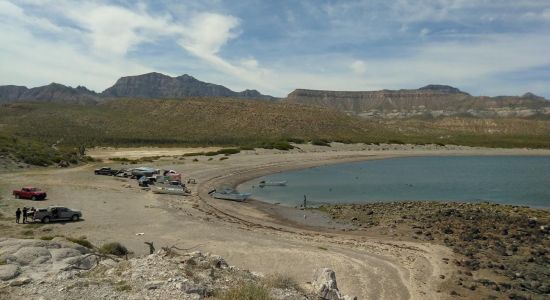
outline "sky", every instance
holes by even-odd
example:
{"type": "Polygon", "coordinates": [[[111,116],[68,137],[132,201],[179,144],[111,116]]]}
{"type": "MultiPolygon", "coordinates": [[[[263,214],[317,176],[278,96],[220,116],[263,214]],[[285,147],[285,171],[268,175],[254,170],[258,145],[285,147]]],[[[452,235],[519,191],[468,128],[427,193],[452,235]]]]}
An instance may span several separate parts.
{"type": "Polygon", "coordinates": [[[527,91],[550,98],[550,0],[376,0],[360,1],[284,0],[274,1],[246,0],[232,1],[210,0],[196,1],[174,0],[141,1],[121,0],[74,1],[70,0],[0,0],[0,85],[11,84],[33,87],[56,82],[75,87],[81,84],[99,92],[111,86],[121,76],[136,75],[154,71],[173,76],[188,74],[200,80],[224,85],[234,90],[256,89],[265,94],[283,97],[296,88],[335,90],[367,90],[416,88],[429,84],[448,84],[475,95],[521,95],[527,91]]]}

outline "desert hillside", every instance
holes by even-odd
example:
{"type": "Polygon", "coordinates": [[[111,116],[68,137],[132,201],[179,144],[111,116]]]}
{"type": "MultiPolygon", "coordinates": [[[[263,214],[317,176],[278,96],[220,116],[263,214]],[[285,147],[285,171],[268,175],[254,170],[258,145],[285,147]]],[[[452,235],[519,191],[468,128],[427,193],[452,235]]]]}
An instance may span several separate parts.
{"type": "Polygon", "coordinates": [[[443,85],[429,85],[422,88],[406,90],[356,91],[331,91],[298,89],[290,93],[285,100],[290,103],[299,103],[334,108],[355,115],[367,118],[377,117],[390,118],[423,117],[427,116],[434,117],[445,116],[466,115],[474,117],[523,117],[546,116],[550,115],[550,101],[530,93],[526,93],[522,96],[476,97],[452,87],[443,85]]]}

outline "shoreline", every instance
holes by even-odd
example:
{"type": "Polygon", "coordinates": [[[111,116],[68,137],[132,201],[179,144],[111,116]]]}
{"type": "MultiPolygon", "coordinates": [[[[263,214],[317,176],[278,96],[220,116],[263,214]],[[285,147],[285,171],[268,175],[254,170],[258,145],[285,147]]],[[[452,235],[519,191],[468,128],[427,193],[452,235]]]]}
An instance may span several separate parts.
{"type": "MultiPolygon", "coordinates": [[[[325,153],[334,152],[340,154],[327,159],[303,161],[288,160],[274,164],[261,165],[254,168],[248,168],[240,169],[235,173],[217,177],[215,183],[208,185],[212,188],[226,186],[238,189],[238,186],[244,183],[267,175],[296,170],[346,163],[360,162],[374,160],[416,157],[443,156],[550,156],[550,150],[545,149],[505,148],[480,148],[462,147],[463,149],[426,150],[422,149],[407,150],[365,151],[350,151],[332,150],[325,153]]],[[[303,211],[296,207],[272,203],[251,197],[247,205],[251,209],[264,214],[264,218],[257,219],[260,223],[266,221],[273,224],[300,230],[311,230],[317,232],[330,229],[333,224],[326,224],[331,221],[311,225],[310,222],[304,223],[302,219],[296,217],[296,211],[303,211]]],[[[227,213],[244,220],[249,216],[236,209],[240,203],[221,203],[206,197],[199,189],[199,195],[206,203],[221,210],[227,209],[227,213]]],[[[367,203],[353,203],[337,204],[328,204],[329,205],[365,204],[367,203]]],[[[446,203],[452,202],[462,203],[458,201],[440,201],[446,203]]],[[[515,205],[513,204],[505,204],[495,203],[499,205],[515,205]]],[[[535,208],[545,210],[550,208],[535,208]]],[[[383,202],[368,202],[372,203],[385,203],[383,202]]]]}
{"type": "MultiPolygon", "coordinates": [[[[85,214],[83,222],[38,226],[29,230],[12,223],[11,219],[0,219],[0,230],[7,236],[25,237],[51,235],[51,231],[70,237],[86,236],[94,244],[118,241],[139,255],[148,255],[144,242],[151,241],[160,246],[180,244],[185,247],[199,245],[200,251],[220,254],[235,266],[266,274],[281,273],[293,277],[300,282],[309,282],[313,268],[330,267],[338,274],[340,288],[347,294],[357,295],[362,299],[447,299],[453,290],[467,296],[473,293],[456,287],[459,271],[452,262],[458,257],[447,247],[422,240],[407,240],[373,231],[367,231],[357,224],[352,226],[329,220],[307,216],[310,223],[303,224],[303,211],[264,203],[240,203],[214,199],[206,193],[213,187],[291,168],[301,168],[332,163],[413,155],[516,154],[539,154],[550,155],[550,151],[482,149],[426,146],[412,150],[406,145],[397,145],[391,151],[369,151],[365,145],[349,145],[337,144],[330,148],[305,145],[300,149],[285,151],[259,149],[249,150],[220,159],[227,156],[164,157],[149,163],[157,169],[175,169],[198,182],[190,186],[193,195],[185,197],[155,194],[139,189],[134,180],[93,175],[93,169],[104,164],[116,168],[127,166],[123,164],[112,162],[90,164],[71,168],[45,168],[0,174],[2,198],[1,214],[8,216],[23,202],[13,200],[9,192],[12,188],[35,182],[48,191],[48,200],[38,205],[54,204],[81,209],[85,214]],[[293,211],[295,223],[281,217],[287,209],[293,211]]],[[[385,144],[375,149],[388,148],[385,144]]]]}
{"type": "MultiPolygon", "coordinates": [[[[524,205],[503,204],[490,202],[470,203],[451,201],[410,201],[351,204],[331,204],[325,211],[295,208],[253,200],[247,203],[224,203],[200,196],[208,204],[227,215],[270,230],[285,232],[295,236],[324,236],[346,243],[371,243],[392,245],[396,247],[419,247],[422,243],[428,253],[442,246],[455,253],[438,257],[444,264],[433,263],[431,276],[436,276],[434,270],[455,266],[452,275],[439,275],[439,280],[432,277],[436,286],[441,279],[447,280],[439,286],[438,292],[444,290],[452,295],[460,295],[467,298],[482,294],[497,297],[516,294],[537,295],[547,293],[548,278],[537,281],[529,274],[538,268],[537,261],[544,260],[544,249],[542,258],[529,257],[528,253],[544,248],[543,236],[548,233],[549,208],[534,208],[524,205]],[[395,207],[389,211],[399,211],[388,219],[390,223],[371,223],[369,212],[362,214],[367,208],[373,211],[386,211],[385,207],[395,207]],[[523,238],[517,239],[527,230],[538,242],[528,244],[523,238]],[[539,216],[541,234],[537,232],[538,226],[532,227],[531,216],[539,216]],[[531,285],[526,292],[523,288],[526,284],[531,285]],[[514,232],[509,235],[498,230],[514,232]],[[447,212],[453,217],[447,221],[447,212]],[[443,228],[446,223],[452,230],[443,228]],[[496,259],[499,265],[490,263],[496,259]],[[502,247],[499,238],[505,241],[502,247]],[[339,215],[341,211],[349,213],[339,215]],[[465,242],[471,238],[474,242],[465,242]],[[520,247],[513,246],[519,242],[520,247]]],[[[268,174],[325,165],[361,161],[407,157],[428,156],[549,156],[549,153],[526,153],[525,150],[497,152],[484,150],[467,152],[404,154],[357,155],[334,157],[324,160],[300,161],[288,161],[251,168],[241,168],[236,172],[218,177],[213,183],[237,186],[241,183],[268,174]]]]}

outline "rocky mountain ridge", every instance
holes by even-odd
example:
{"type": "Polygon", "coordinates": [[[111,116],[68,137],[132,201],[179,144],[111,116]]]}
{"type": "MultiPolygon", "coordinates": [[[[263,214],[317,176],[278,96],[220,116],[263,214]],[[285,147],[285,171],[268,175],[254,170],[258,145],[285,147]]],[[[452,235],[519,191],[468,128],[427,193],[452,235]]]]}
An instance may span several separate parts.
{"type": "Polygon", "coordinates": [[[550,115],[550,101],[528,92],[522,96],[499,96],[495,97],[473,96],[454,87],[442,85],[429,85],[418,89],[387,90],[373,91],[334,91],[297,89],[290,93],[284,101],[295,103],[321,106],[333,108],[354,115],[367,118],[372,117],[394,118],[427,116],[432,117],[456,115],[468,115],[476,117],[527,117],[539,115],[550,115]]]}
{"type": "Polygon", "coordinates": [[[266,99],[273,99],[273,97],[262,94],[255,90],[247,90],[240,92],[233,91],[221,85],[214,84],[200,81],[191,76],[186,74],[176,77],[172,77],[159,73],[153,72],[141,75],[122,77],[111,87],[101,93],[102,97],[113,98],[121,97],[128,98],[165,98],[175,99],[191,97],[226,97],[243,98],[266,99]]]}
{"type": "Polygon", "coordinates": [[[204,82],[186,74],[178,77],[172,77],[159,73],[154,72],[140,75],[121,77],[113,86],[100,93],[90,90],[83,86],[79,86],[75,88],[56,83],[38,87],[28,88],[24,86],[8,85],[0,86],[0,102],[29,101],[83,104],[96,104],[108,99],[119,98],[179,99],[194,97],[220,97],[271,100],[276,98],[262,94],[256,90],[245,90],[241,92],[235,92],[221,85],[204,82]]]}
{"type": "Polygon", "coordinates": [[[82,86],[79,86],[75,88],[56,83],[51,83],[51,84],[44,86],[32,88],[28,88],[24,86],[18,86],[12,85],[0,86],[0,103],[5,102],[10,102],[20,100],[25,100],[45,102],[70,103],[85,104],[91,104],[96,103],[101,100],[101,97],[96,93],[82,86]]]}

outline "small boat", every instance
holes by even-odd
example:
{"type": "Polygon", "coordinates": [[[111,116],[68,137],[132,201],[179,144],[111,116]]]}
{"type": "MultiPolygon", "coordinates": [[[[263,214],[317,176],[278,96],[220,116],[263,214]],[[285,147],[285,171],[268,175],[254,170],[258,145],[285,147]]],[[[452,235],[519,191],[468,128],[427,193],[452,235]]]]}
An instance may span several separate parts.
{"type": "Polygon", "coordinates": [[[188,191],[185,186],[186,185],[169,183],[170,184],[161,184],[153,186],[152,187],[152,192],[158,194],[183,195],[181,196],[190,195],[189,189],[188,191]]]}
{"type": "Polygon", "coordinates": [[[248,199],[251,195],[251,193],[240,193],[231,188],[225,188],[221,191],[214,190],[210,192],[212,196],[213,197],[217,199],[231,200],[234,201],[242,202],[248,199]]]}
{"type": "Polygon", "coordinates": [[[286,186],[287,182],[288,181],[260,181],[259,185],[260,187],[269,186],[286,186]]]}

